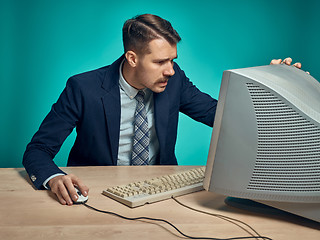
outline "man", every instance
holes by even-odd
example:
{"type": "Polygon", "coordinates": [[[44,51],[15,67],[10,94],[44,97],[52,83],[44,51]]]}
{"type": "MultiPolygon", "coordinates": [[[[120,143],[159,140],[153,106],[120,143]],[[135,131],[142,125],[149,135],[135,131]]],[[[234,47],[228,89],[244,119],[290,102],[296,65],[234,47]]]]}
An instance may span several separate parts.
{"type": "MultiPolygon", "coordinates": [[[[213,125],[217,101],[206,94],[201,92],[193,85],[174,61],[177,57],[177,44],[181,38],[168,21],[152,14],[144,14],[129,20],[124,24],[123,31],[124,55],[110,65],[99,69],[74,76],[69,79],[64,90],[55,104],[28,145],[23,158],[23,163],[32,181],[36,188],[50,188],[57,196],[61,204],[71,205],[78,198],[74,186],[78,187],[84,196],[88,195],[89,188],[76,176],[64,173],[54,164],[53,160],[65,139],[75,127],[77,132],[77,137],[69,155],[68,166],[157,164],[169,165],[178,164],[174,152],[176,140],[179,112],[183,112],[190,117],[209,126],[213,125]],[[135,159],[140,157],[140,153],[135,154],[136,135],[135,120],[136,108],[143,109],[144,115],[143,123],[148,125],[148,131],[143,133],[147,143],[143,147],[144,159],[135,159]]],[[[291,65],[291,59],[287,59],[286,63],[291,65]]],[[[274,65],[282,60],[273,60],[274,65]]]]}

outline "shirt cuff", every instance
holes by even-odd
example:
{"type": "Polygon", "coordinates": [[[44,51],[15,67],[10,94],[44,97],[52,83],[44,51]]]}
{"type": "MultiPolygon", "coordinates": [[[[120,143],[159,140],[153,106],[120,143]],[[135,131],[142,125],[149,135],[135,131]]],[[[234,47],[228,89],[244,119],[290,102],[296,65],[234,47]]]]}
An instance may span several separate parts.
{"type": "Polygon", "coordinates": [[[43,183],[44,188],[46,189],[50,189],[50,188],[47,184],[51,179],[57,176],[64,175],[66,174],[58,173],[56,174],[55,174],[46,179],[43,183]]]}

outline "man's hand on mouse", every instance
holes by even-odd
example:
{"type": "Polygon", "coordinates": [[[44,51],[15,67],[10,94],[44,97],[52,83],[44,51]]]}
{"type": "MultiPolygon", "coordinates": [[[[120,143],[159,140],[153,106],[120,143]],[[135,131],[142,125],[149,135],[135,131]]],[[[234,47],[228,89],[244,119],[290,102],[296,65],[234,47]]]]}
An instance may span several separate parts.
{"type": "Polygon", "coordinates": [[[85,185],[82,182],[78,177],[72,174],[67,174],[69,175],[62,175],[52,178],[48,183],[50,187],[52,192],[55,193],[58,198],[59,202],[64,205],[73,205],[73,201],[77,201],[78,197],[78,195],[75,188],[76,185],[81,192],[83,196],[88,196],[89,188],[85,185]]]}

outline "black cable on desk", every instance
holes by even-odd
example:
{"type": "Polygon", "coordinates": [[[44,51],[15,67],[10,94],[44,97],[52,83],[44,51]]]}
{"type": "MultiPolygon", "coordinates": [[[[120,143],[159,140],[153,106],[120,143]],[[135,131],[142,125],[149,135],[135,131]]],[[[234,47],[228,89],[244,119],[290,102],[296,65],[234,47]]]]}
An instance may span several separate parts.
{"type": "Polygon", "coordinates": [[[136,218],[126,217],[121,215],[113,212],[101,210],[93,207],[87,204],[88,203],[83,203],[83,205],[90,209],[95,210],[95,211],[116,216],[127,220],[147,220],[154,221],[163,222],[169,225],[173,228],[183,236],[190,239],[201,239],[220,240],[232,240],[251,239],[255,238],[258,239],[263,239],[272,240],[271,238],[258,236],[246,237],[242,237],[226,238],[220,239],[222,238],[201,237],[193,237],[186,234],[185,234],[181,231],[174,225],[168,221],[163,219],[152,218],[146,217],[134,217],[136,218]]]}
{"type": "Polygon", "coordinates": [[[174,197],[172,197],[172,199],[182,206],[191,210],[201,213],[209,215],[222,219],[231,223],[237,226],[248,233],[249,234],[257,239],[270,239],[260,235],[255,229],[248,224],[244,222],[237,219],[225,216],[220,214],[216,214],[207,212],[197,209],[194,208],[184,204],[178,200],[174,197]],[[247,227],[254,232],[253,234],[242,226],[239,224],[242,224],[247,227]],[[255,234],[256,234],[256,236],[254,235],[255,234]]]}

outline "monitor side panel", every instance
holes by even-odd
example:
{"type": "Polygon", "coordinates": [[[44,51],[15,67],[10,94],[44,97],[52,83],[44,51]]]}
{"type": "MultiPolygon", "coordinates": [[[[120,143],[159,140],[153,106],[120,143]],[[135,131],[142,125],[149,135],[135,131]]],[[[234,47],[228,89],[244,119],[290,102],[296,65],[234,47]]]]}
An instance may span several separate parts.
{"type": "Polygon", "coordinates": [[[253,171],[255,163],[257,148],[257,125],[253,106],[246,84],[248,79],[239,75],[229,71],[224,71],[223,78],[218,103],[217,112],[212,134],[208,158],[205,182],[205,189],[228,195],[233,194],[240,194],[245,191],[253,171]]]}
{"type": "Polygon", "coordinates": [[[221,84],[220,89],[217,107],[215,117],[210,144],[207,162],[206,165],[205,177],[204,182],[204,187],[207,191],[212,190],[211,180],[212,178],[212,173],[214,162],[214,157],[216,153],[217,147],[217,145],[219,138],[221,126],[224,107],[226,95],[227,93],[230,74],[230,72],[226,71],[224,71],[221,84]]]}

